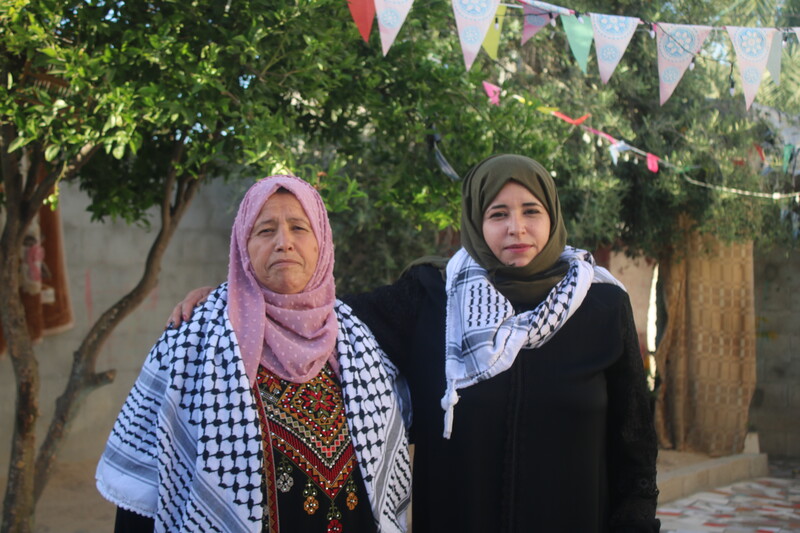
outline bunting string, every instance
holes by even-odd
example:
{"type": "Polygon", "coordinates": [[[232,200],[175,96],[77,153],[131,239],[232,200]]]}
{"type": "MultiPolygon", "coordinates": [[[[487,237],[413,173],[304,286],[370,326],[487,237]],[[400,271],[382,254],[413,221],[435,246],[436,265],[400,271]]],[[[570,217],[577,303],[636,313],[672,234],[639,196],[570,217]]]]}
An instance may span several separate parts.
{"type": "MultiPolygon", "coordinates": [[[[602,139],[609,143],[609,152],[616,166],[621,153],[629,152],[645,161],[650,172],[657,173],[663,168],[668,168],[682,175],[683,179],[693,185],[700,186],[722,192],[744,196],[748,196],[774,200],[794,199],[796,202],[800,202],[800,191],[785,193],[774,192],[770,193],[751,191],[702,182],[689,177],[686,173],[701,167],[679,167],[656,155],[636,147],[605,132],[584,124],[590,117],[590,113],[577,118],[573,118],[553,107],[543,106],[537,106],[536,111],[555,117],[602,139]]],[[[788,170],[789,165],[793,160],[796,167],[797,155],[795,147],[791,145],[791,150],[785,150],[783,163],[784,171],[788,170]]],[[[534,105],[523,97],[519,95],[510,95],[510,97],[524,104],[534,105]]],[[[762,161],[767,162],[762,148],[756,147],[762,161]]],[[[499,94],[492,94],[498,101],[495,105],[499,104],[499,94]]],[[[483,83],[488,96],[487,82],[483,83]]],[[[444,157],[440,152],[436,157],[444,157]]]]}

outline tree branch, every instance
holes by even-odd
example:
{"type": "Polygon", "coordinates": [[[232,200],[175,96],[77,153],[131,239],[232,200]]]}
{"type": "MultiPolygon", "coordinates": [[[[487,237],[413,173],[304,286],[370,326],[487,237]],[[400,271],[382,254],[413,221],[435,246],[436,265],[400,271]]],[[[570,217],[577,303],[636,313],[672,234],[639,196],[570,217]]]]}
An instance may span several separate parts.
{"type": "Polygon", "coordinates": [[[117,374],[115,370],[95,373],[97,359],[104,344],[118,324],[141,304],[157,284],[163,258],[169,243],[176,230],[181,219],[191,203],[205,176],[205,170],[198,179],[188,176],[177,177],[176,164],[184,152],[182,140],[173,152],[173,165],[163,185],[164,195],[161,210],[161,227],[149,251],[142,276],[136,286],[100,316],[73,355],[73,364],[69,379],[64,391],[56,402],[56,410],[36,459],[34,495],[35,502],[40,498],[51,472],[57,454],[68,432],[69,425],[77,413],[84,399],[95,389],[112,382],[117,374]],[[176,180],[183,194],[174,191],[176,180]]]}

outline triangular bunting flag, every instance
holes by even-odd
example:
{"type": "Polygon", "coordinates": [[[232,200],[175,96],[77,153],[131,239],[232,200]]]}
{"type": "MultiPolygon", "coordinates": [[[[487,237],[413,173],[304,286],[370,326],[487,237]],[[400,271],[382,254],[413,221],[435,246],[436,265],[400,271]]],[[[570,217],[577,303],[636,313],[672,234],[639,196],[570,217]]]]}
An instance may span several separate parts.
{"type": "Polygon", "coordinates": [[[482,84],[491,104],[496,105],[500,105],[499,97],[502,88],[487,81],[483,81],[482,84]]]}
{"type": "Polygon", "coordinates": [[[466,69],[470,69],[480,48],[490,24],[492,23],[500,0],[451,0],[455,16],[466,69]]]}
{"type": "Polygon", "coordinates": [[[794,154],[795,147],[791,144],[785,144],[784,147],[783,168],[783,172],[788,172],[791,161],[794,154]]]}
{"type": "Polygon", "coordinates": [[[560,17],[570,45],[571,50],[583,73],[587,74],[587,63],[593,37],[592,23],[584,18],[581,20],[574,15],[561,15],[560,17]]]}
{"type": "Polygon", "coordinates": [[[406,17],[412,6],[414,0],[374,0],[384,57],[387,54],[404,22],[406,17]]]}
{"type": "Polygon", "coordinates": [[[708,26],[666,24],[658,23],[656,27],[658,64],[660,92],[660,104],[662,105],[669,99],[694,57],[700,50],[705,40],[712,28],[708,26]]]}
{"type": "Polygon", "coordinates": [[[530,6],[526,4],[523,6],[524,22],[521,43],[523,45],[548,23],[551,19],[550,13],[539,8],[530,6]]]}
{"type": "Polygon", "coordinates": [[[352,17],[358,28],[361,35],[365,42],[368,42],[375,14],[375,5],[374,0],[348,0],[348,4],[352,17]]]}
{"type": "Polygon", "coordinates": [[[494,19],[490,24],[482,45],[484,49],[491,58],[496,60],[500,36],[507,7],[504,5],[500,5],[497,9],[494,19]]]}
{"type": "Polygon", "coordinates": [[[630,41],[639,23],[639,18],[590,13],[594,34],[595,48],[601,80],[607,83],[625,52],[630,41]]]}
{"type": "Polygon", "coordinates": [[[777,30],[773,28],[753,28],[728,26],[726,28],[733,44],[736,53],[747,110],[751,106],[761,82],[762,76],[766,65],[773,36],[777,30]]]}
{"type": "Polygon", "coordinates": [[[775,32],[772,39],[769,56],[767,62],[767,69],[771,76],[773,81],[776,85],[780,84],[781,63],[783,46],[783,37],[781,32],[775,32]]]}

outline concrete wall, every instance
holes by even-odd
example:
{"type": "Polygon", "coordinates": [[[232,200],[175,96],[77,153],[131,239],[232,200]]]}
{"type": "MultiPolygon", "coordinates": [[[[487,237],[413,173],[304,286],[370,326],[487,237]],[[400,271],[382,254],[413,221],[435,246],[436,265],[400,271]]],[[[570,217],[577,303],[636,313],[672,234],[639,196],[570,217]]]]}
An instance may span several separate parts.
{"type": "MultiPolygon", "coordinates": [[[[92,393],[72,426],[61,456],[65,460],[81,461],[99,457],[114,420],[141,367],[143,360],[163,329],[172,308],[191,288],[223,281],[226,275],[230,231],[239,197],[232,189],[221,184],[211,184],[199,193],[181,223],[166,254],[158,286],[144,303],[118,327],[104,348],[98,362],[97,371],[114,368],[118,371],[115,382],[92,393]]],[[[60,202],[71,296],[76,324],[70,331],[47,337],[36,347],[42,379],[38,438],[42,437],[54,409],[54,401],[62,391],[71,367],[71,355],[95,319],[137,282],[154,233],[119,223],[92,223],[86,209],[89,199],[75,187],[63,186],[60,202]]],[[[16,386],[10,361],[7,355],[0,358],[0,476],[5,476],[9,458],[16,386]]]]}
{"type": "Polygon", "coordinates": [[[800,252],[774,252],[756,253],[754,268],[755,276],[755,298],[758,339],[757,344],[757,388],[750,408],[750,419],[751,429],[758,432],[761,451],[776,456],[800,457],[800,297],[800,252]]]}

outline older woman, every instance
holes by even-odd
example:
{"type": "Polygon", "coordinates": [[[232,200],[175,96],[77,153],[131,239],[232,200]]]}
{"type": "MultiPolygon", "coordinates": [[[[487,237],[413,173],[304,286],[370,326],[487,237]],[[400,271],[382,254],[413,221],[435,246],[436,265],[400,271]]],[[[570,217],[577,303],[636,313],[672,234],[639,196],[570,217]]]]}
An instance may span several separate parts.
{"type": "Polygon", "coordinates": [[[396,372],[366,328],[334,294],[332,237],[326,211],[315,189],[294,176],[272,176],[254,184],[243,199],[232,232],[228,278],[181,327],[167,329],[151,351],[115,425],[97,469],[97,486],[102,495],[118,506],[117,531],[223,531],[230,532],[293,531],[404,532],[404,515],[411,487],[407,443],[395,387],[396,372]]]}
{"type": "MultiPolygon", "coordinates": [[[[656,440],[631,306],[625,290],[606,270],[595,266],[589,253],[566,246],[566,234],[556,188],[548,172],[536,161],[519,155],[499,155],[484,160],[472,169],[463,182],[461,238],[464,247],[448,260],[423,261],[411,267],[396,283],[347,300],[409,381],[414,417],[411,436],[414,441],[413,527],[415,533],[450,532],[657,532],[656,440]]],[[[189,293],[184,308],[200,295],[189,293]]]]}

